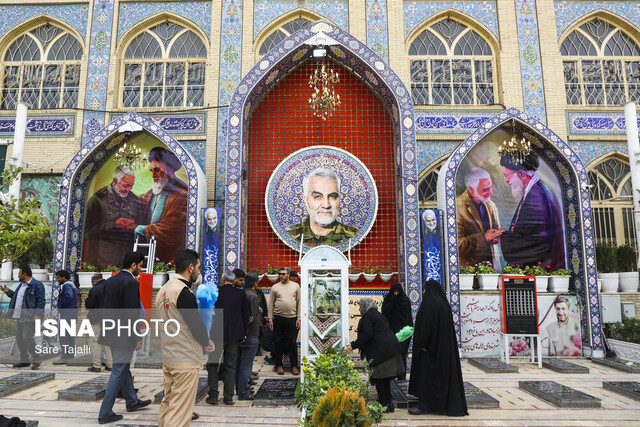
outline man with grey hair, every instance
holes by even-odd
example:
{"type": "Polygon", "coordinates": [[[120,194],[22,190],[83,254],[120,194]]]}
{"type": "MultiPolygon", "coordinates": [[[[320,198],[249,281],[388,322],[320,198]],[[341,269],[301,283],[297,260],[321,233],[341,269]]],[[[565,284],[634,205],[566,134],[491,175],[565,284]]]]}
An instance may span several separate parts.
{"type": "Polygon", "coordinates": [[[308,216],[302,222],[286,227],[287,234],[297,240],[302,240],[306,246],[313,247],[320,245],[336,246],[353,237],[358,232],[357,228],[340,223],[337,218],[340,210],[340,178],[336,172],[326,168],[315,168],[304,177],[302,182],[303,200],[308,216]]]}
{"type": "Polygon", "coordinates": [[[132,191],[135,181],[135,172],[125,165],[118,165],[115,169],[111,183],[99,189],[87,202],[85,233],[83,256],[84,262],[100,268],[110,265],[119,265],[122,259],[123,254],[133,249],[133,232],[131,226],[141,221],[141,211],[139,198],[132,191]]]}
{"type": "Polygon", "coordinates": [[[497,240],[503,230],[500,227],[497,208],[494,202],[490,200],[492,193],[492,182],[490,174],[482,168],[474,167],[469,172],[465,178],[466,189],[457,199],[457,219],[459,262],[461,266],[471,266],[483,262],[493,262],[497,257],[498,246],[496,247],[497,240]]]}

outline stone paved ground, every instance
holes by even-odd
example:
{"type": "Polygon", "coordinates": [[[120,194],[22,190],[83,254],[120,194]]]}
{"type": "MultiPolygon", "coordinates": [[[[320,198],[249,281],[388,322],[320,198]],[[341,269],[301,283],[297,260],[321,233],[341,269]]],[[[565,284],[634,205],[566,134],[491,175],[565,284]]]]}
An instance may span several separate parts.
{"type": "MultiPolygon", "coordinates": [[[[602,381],[640,381],[640,374],[630,374],[594,364],[588,359],[572,359],[576,362],[591,369],[589,374],[560,374],[547,369],[538,370],[537,365],[515,361],[521,372],[509,374],[487,374],[463,361],[464,378],[500,401],[500,409],[472,409],[468,418],[450,418],[431,415],[419,417],[410,416],[404,408],[388,416],[382,425],[389,426],[467,425],[511,426],[534,425],[627,426],[640,425],[640,403],[602,388],[602,381]],[[518,380],[552,380],[602,399],[602,409],[559,409],[518,388],[518,380]]],[[[97,425],[97,414],[101,402],[69,402],[56,400],[58,391],[87,380],[100,374],[87,372],[86,368],[45,365],[40,370],[56,372],[55,380],[0,399],[0,414],[39,420],[41,427],[58,426],[97,425]]],[[[233,406],[210,406],[202,400],[196,406],[196,411],[201,415],[200,419],[192,423],[193,426],[297,425],[299,413],[295,407],[266,408],[262,407],[251,407],[251,402],[238,402],[233,406]]],[[[162,374],[160,369],[134,369],[135,381],[142,399],[152,399],[162,386],[162,374]]],[[[134,425],[154,425],[157,421],[159,405],[153,404],[146,410],[130,414],[125,411],[123,400],[118,400],[114,410],[125,415],[123,423],[134,425]]],[[[254,366],[260,373],[259,385],[265,377],[277,377],[259,356],[254,366]]],[[[0,378],[14,374],[17,370],[2,365],[0,369],[0,378]]]]}

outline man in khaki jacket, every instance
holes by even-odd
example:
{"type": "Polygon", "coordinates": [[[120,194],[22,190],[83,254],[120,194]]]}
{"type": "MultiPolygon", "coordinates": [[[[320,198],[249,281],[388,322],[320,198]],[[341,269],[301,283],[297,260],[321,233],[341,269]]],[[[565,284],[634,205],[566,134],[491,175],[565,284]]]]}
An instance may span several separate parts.
{"type": "Polygon", "coordinates": [[[161,341],[164,381],[164,397],[160,406],[158,427],[181,427],[189,425],[192,417],[197,418],[197,414],[193,413],[198,383],[198,373],[203,363],[203,355],[214,351],[214,344],[209,338],[205,327],[198,313],[197,299],[191,291],[191,282],[195,281],[199,275],[200,261],[198,253],[189,249],[178,252],[175,258],[176,275],[159,290],[156,299],[156,307],[159,315],[163,322],[161,341]]]}
{"type": "Polygon", "coordinates": [[[459,261],[462,267],[471,266],[485,261],[493,264],[499,254],[498,238],[504,229],[500,229],[497,207],[490,199],[492,192],[492,183],[490,174],[484,170],[476,167],[471,169],[465,179],[466,191],[457,198],[457,218],[459,261]]]}

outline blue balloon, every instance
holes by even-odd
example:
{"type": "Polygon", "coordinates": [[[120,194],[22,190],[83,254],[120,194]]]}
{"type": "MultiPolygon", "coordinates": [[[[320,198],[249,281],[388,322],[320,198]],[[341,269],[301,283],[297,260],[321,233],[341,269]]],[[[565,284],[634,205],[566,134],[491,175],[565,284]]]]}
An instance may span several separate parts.
{"type": "Polygon", "coordinates": [[[197,289],[196,295],[198,303],[199,313],[202,320],[207,330],[208,335],[210,331],[212,318],[214,315],[214,305],[218,296],[218,286],[214,283],[202,283],[197,289]]]}

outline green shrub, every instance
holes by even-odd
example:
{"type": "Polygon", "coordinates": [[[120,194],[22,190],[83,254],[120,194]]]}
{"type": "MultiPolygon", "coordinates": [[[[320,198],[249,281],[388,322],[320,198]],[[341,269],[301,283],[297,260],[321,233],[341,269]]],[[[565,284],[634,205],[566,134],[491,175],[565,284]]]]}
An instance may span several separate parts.
{"type": "Polygon", "coordinates": [[[367,413],[372,424],[377,424],[382,420],[383,408],[379,403],[371,398],[369,390],[369,383],[367,378],[362,378],[360,374],[355,368],[350,356],[341,349],[333,354],[321,354],[315,361],[311,362],[304,358],[302,368],[304,381],[300,383],[295,394],[295,402],[298,408],[305,410],[305,418],[301,423],[309,427],[314,426],[312,419],[313,414],[321,399],[326,396],[331,388],[343,388],[356,392],[364,399],[367,413]]]}
{"type": "Polygon", "coordinates": [[[42,239],[37,240],[29,250],[34,262],[42,269],[46,269],[50,264],[51,266],[53,262],[54,250],[53,243],[50,237],[47,236],[42,239]]]}
{"type": "Polygon", "coordinates": [[[618,322],[611,324],[609,328],[610,338],[622,341],[633,343],[640,344],[640,319],[636,318],[630,318],[624,317],[622,323],[618,322]]]}
{"type": "Polygon", "coordinates": [[[637,256],[635,250],[631,246],[627,245],[622,245],[624,246],[619,246],[616,250],[616,254],[619,270],[625,272],[630,272],[638,270],[636,266],[637,256]]]}
{"type": "Polygon", "coordinates": [[[6,318],[0,318],[0,338],[15,337],[16,335],[17,324],[17,320],[6,318]]]}
{"type": "Polygon", "coordinates": [[[364,398],[355,391],[350,390],[343,387],[339,389],[334,387],[329,389],[325,397],[321,398],[312,416],[312,425],[319,427],[332,427],[353,426],[368,427],[373,424],[367,415],[364,398]]]}
{"type": "Polygon", "coordinates": [[[618,271],[618,262],[616,254],[616,247],[610,244],[596,244],[596,257],[597,269],[599,273],[612,273],[618,271]]]}

